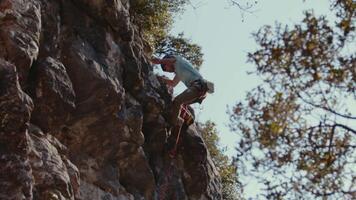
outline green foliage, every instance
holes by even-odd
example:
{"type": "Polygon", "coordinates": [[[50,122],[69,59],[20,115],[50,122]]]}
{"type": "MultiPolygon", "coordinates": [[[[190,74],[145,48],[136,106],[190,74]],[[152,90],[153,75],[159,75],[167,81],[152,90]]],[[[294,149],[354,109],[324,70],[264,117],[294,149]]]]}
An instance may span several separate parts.
{"type": "MultiPolygon", "coordinates": [[[[174,9],[170,9],[171,6],[170,1],[150,0],[130,0],[130,11],[134,18],[134,22],[141,30],[144,36],[148,41],[151,45],[157,40],[163,39],[167,35],[167,31],[170,27],[173,22],[172,13],[174,9]]],[[[174,5],[177,6],[179,5],[174,5]]]]}
{"type": "Polygon", "coordinates": [[[242,199],[241,194],[242,193],[241,186],[238,180],[237,171],[236,167],[224,153],[224,148],[221,148],[219,142],[220,139],[214,123],[208,120],[205,124],[200,124],[201,132],[204,140],[206,144],[211,157],[214,163],[220,174],[222,183],[222,192],[224,200],[238,200],[242,199]]]}
{"type": "Polygon", "coordinates": [[[246,101],[237,104],[231,112],[231,128],[242,136],[237,149],[239,154],[236,158],[241,169],[252,162],[252,167],[259,179],[265,184],[267,193],[263,195],[268,199],[354,199],[356,195],[356,167],[355,163],[356,133],[355,125],[356,119],[348,109],[356,103],[356,67],[355,52],[349,52],[349,44],[355,44],[355,2],[351,0],[336,0],[331,2],[337,17],[335,23],[331,25],[325,16],[316,17],[312,12],[306,12],[303,21],[293,27],[278,25],[274,28],[267,26],[260,29],[254,36],[259,46],[258,50],[248,55],[249,61],[255,64],[256,69],[255,73],[263,79],[264,83],[247,93],[246,101]],[[260,173],[267,174],[274,176],[264,176],[260,173]]]}
{"type": "Polygon", "coordinates": [[[156,46],[155,44],[159,41],[164,39],[167,35],[170,29],[173,22],[173,18],[175,14],[181,13],[188,0],[130,0],[130,11],[134,18],[134,22],[141,30],[144,36],[152,46],[156,46]]]}
{"type": "Polygon", "coordinates": [[[180,55],[187,59],[189,61],[198,69],[199,69],[203,62],[203,53],[201,52],[201,48],[198,44],[194,44],[189,40],[185,38],[183,33],[180,33],[177,37],[171,36],[169,36],[159,42],[156,47],[156,51],[155,53],[159,56],[166,54],[171,54],[180,55]]]}
{"type": "Polygon", "coordinates": [[[144,37],[147,40],[151,47],[155,49],[155,55],[160,56],[166,54],[177,54],[182,56],[185,58],[198,68],[202,65],[203,59],[203,55],[201,51],[201,47],[193,43],[188,39],[186,39],[182,33],[177,36],[173,36],[168,34],[171,28],[173,21],[173,17],[183,12],[184,8],[189,1],[190,0],[131,0],[130,12],[134,17],[134,23],[138,26],[144,37]]]}

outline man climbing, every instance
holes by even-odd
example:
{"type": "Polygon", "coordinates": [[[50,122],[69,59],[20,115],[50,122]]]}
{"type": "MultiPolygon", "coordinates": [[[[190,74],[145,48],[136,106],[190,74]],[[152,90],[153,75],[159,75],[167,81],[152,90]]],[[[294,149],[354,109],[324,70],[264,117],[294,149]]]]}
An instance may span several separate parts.
{"type": "Polygon", "coordinates": [[[180,94],[174,98],[171,112],[169,122],[174,127],[179,126],[178,121],[178,117],[182,104],[188,105],[197,102],[201,103],[204,98],[206,97],[206,93],[214,93],[214,87],[212,83],[204,80],[200,73],[194,68],[192,64],[180,56],[176,55],[165,55],[162,59],[154,58],[151,60],[153,64],[161,64],[162,70],[166,72],[175,73],[175,75],[172,80],[162,76],[158,78],[162,80],[170,87],[174,87],[181,81],[186,85],[187,89],[180,94]]]}

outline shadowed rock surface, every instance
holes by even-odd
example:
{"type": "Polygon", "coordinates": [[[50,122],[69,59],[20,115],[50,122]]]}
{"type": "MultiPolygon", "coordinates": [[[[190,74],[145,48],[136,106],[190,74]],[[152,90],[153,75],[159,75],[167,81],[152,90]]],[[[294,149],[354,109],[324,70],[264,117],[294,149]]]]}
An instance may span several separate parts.
{"type": "Polygon", "coordinates": [[[166,119],[170,106],[171,97],[164,86],[156,79],[145,52],[144,42],[132,21],[129,11],[129,0],[106,1],[102,0],[1,0],[0,6],[0,199],[9,200],[35,199],[42,200],[62,199],[81,200],[168,199],[221,199],[221,186],[219,176],[210,158],[205,145],[194,124],[182,131],[182,142],[176,159],[170,159],[165,148],[169,128],[166,119]]]}

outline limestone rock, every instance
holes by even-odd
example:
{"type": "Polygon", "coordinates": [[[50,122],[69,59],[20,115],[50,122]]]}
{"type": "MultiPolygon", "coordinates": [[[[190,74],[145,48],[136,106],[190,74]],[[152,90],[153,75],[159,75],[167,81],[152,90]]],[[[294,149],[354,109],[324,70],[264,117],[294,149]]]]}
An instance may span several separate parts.
{"type": "Polygon", "coordinates": [[[34,199],[42,200],[53,199],[69,199],[74,200],[75,196],[79,197],[79,170],[62,154],[65,148],[60,142],[50,135],[45,135],[39,128],[31,127],[30,130],[30,150],[29,157],[32,170],[32,174],[34,178],[34,187],[33,189],[34,199]]]}
{"type": "Polygon", "coordinates": [[[155,76],[149,62],[147,47],[130,15],[130,1],[126,0],[53,0],[1,0],[0,5],[0,199],[9,200],[31,199],[80,200],[98,200],[104,199],[117,200],[208,199],[217,200],[221,199],[221,186],[219,176],[210,158],[203,140],[193,125],[181,131],[182,141],[179,146],[177,158],[172,159],[168,156],[166,141],[170,133],[167,118],[173,98],[155,76]]]}
{"type": "Polygon", "coordinates": [[[70,114],[75,109],[75,95],[71,81],[63,64],[56,60],[48,56],[46,59],[38,61],[36,63],[31,70],[32,74],[31,75],[30,93],[34,101],[35,107],[31,121],[41,127],[45,131],[58,128],[64,123],[69,120],[70,114]]]}
{"type": "Polygon", "coordinates": [[[14,64],[17,68],[20,84],[24,85],[27,80],[28,73],[33,62],[37,58],[39,51],[39,44],[41,25],[41,19],[40,6],[39,2],[33,0],[29,1],[25,0],[4,0],[0,2],[0,21],[1,25],[0,32],[0,42],[1,46],[0,53],[0,57],[14,64]]]}
{"type": "Polygon", "coordinates": [[[30,166],[28,157],[29,151],[29,141],[28,130],[30,117],[33,106],[31,99],[21,90],[16,69],[16,67],[8,62],[0,58],[0,189],[0,199],[32,199],[33,193],[32,195],[33,184],[32,171],[30,166]]]}

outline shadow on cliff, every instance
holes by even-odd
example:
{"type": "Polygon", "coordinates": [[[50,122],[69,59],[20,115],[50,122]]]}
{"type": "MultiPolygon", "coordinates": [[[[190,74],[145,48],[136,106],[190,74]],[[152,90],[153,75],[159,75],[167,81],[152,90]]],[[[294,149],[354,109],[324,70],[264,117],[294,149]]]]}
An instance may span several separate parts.
{"type": "Polygon", "coordinates": [[[128,1],[62,0],[53,1],[37,0],[2,0],[0,6],[0,137],[0,199],[118,199],[221,199],[221,186],[218,174],[211,160],[200,134],[194,124],[182,131],[182,142],[176,159],[169,158],[164,145],[169,134],[166,116],[170,108],[171,98],[166,89],[156,78],[144,50],[146,45],[137,29],[131,22],[128,1]],[[165,187],[164,195],[160,192],[165,187]]]}

